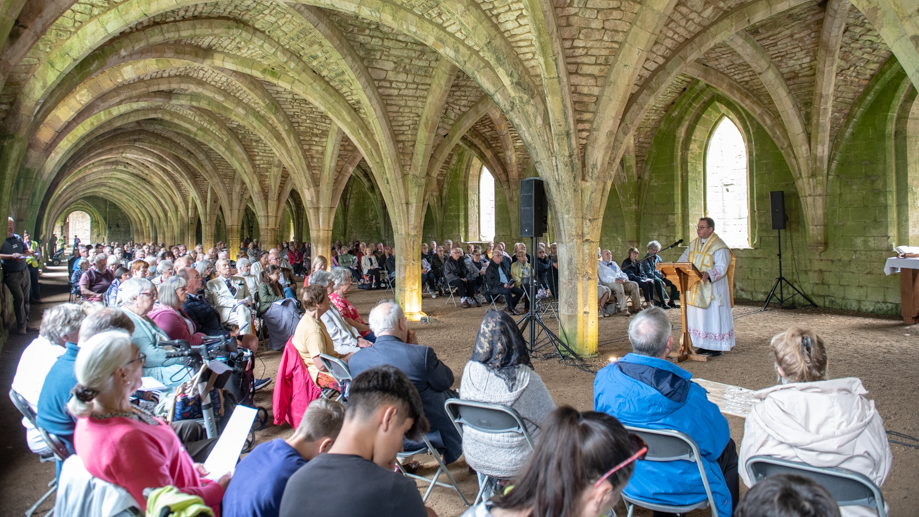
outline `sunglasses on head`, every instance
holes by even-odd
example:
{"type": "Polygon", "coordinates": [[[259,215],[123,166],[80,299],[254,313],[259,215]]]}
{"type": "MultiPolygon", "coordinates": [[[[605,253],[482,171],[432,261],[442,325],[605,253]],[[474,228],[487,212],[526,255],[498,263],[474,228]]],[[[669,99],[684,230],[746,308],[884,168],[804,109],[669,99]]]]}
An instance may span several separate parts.
{"type": "Polygon", "coordinates": [[[631,449],[633,453],[630,457],[615,466],[594,483],[594,488],[598,487],[613,474],[633,462],[644,459],[648,451],[648,447],[644,440],[636,434],[630,432],[629,436],[631,444],[631,449]]]}

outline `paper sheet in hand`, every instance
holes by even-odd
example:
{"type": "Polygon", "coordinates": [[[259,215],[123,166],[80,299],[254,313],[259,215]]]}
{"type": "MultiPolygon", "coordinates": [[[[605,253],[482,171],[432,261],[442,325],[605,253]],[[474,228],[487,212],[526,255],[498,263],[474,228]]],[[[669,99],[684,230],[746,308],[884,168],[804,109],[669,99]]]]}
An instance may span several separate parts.
{"type": "Polygon", "coordinates": [[[227,425],[204,464],[205,468],[209,473],[206,478],[216,481],[225,474],[234,470],[239,456],[257,413],[257,409],[239,405],[234,410],[227,425]]]}

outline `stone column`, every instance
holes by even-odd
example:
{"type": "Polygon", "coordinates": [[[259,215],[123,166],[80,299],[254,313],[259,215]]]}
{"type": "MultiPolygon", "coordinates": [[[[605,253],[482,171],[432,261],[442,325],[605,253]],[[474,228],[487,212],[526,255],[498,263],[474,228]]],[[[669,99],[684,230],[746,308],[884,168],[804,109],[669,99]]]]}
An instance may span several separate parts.
{"type": "Polygon", "coordinates": [[[262,227],[260,230],[260,236],[261,248],[264,250],[270,249],[276,247],[278,243],[278,227],[262,227]]]}
{"type": "Polygon", "coordinates": [[[241,225],[233,225],[227,224],[227,245],[231,259],[235,261],[239,258],[237,256],[240,248],[241,240],[241,225]]]}

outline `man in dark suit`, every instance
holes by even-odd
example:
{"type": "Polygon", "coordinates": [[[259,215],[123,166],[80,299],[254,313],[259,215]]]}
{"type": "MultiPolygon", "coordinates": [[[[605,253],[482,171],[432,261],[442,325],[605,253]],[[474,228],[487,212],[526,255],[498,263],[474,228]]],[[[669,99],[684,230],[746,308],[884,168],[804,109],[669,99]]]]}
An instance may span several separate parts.
{"type": "MultiPolygon", "coordinates": [[[[425,415],[430,423],[431,431],[426,436],[438,448],[445,448],[444,461],[450,465],[462,455],[462,440],[444,407],[445,399],[458,396],[451,388],[454,381],[453,371],[438,359],[432,348],[418,344],[414,331],[408,329],[408,322],[400,306],[393,300],[383,300],[370,312],[368,324],[378,338],[372,347],[364,348],[353,354],[349,360],[350,373],[355,377],[365,370],[386,364],[396,367],[406,374],[420,393],[425,415]]],[[[419,447],[406,444],[406,450],[419,447]]]]}
{"type": "Polygon", "coordinates": [[[514,281],[509,270],[509,261],[506,261],[502,252],[496,250],[489,265],[486,270],[485,277],[485,286],[491,296],[496,297],[503,294],[507,306],[505,310],[510,314],[514,315],[521,314],[514,309],[524,293],[523,289],[515,287],[514,281]]]}

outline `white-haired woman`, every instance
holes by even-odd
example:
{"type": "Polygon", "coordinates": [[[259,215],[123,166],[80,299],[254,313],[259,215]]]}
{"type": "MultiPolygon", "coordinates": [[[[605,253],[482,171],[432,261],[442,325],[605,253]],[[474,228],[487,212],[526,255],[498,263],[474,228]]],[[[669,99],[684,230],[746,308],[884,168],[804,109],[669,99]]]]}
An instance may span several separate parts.
{"type": "Polygon", "coordinates": [[[184,312],[181,305],[187,300],[187,281],[175,275],[166,279],[157,289],[159,303],[148,313],[148,317],[166,334],[169,339],[179,339],[187,341],[192,346],[200,345],[204,337],[202,333],[196,332],[195,325],[184,312]]]}
{"type": "MultiPolygon", "coordinates": [[[[354,353],[365,347],[370,347],[372,343],[362,338],[356,329],[346,322],[334,304],[330,304],[329,310],[322,314],[321,319],[334,343],[335,351],[342,355],[354,353]]],[[[325,271],[318,271],[311,274],[310,285],[319,285],[326,288],[327,295],[331,295],[334,289],[333,274],[325,271]]]]}
{"type": "Polygon", "coordinates": [[[348,301],[346,297],[353,283],[350,272],[347,268],[340,267],[332,269],[333,287],[333,291],[329,296],[330,300],[347,323],[356,329],[363,338],[371,342],[375,342],[375,336],[367,323],[363,320],[355,307],[348,301]]]}
{"type": "Polygon", "coordinates": [[[153,308],[158,296],[156,289],[149,280],[135,277],[128,280],[121,287],[122,308],[135,324],[135,330],[131,337],[132,342],[148,358],[144,367],[144,375],[153,377],[168,387],[174,387],[189,379],[189,374],[185,366],[175,359],[167,359],[165,350],[155,347],[159,341],[168,340],[168,336],[148,315],[153,308]]]}
{"type": "Polygon", "coordinates": [[[146,356],[132,344],[131,337],[123,331],[107,331],[93,336],[83,344],[75,363],[76,385],[67,409],[78,419],[74,439],[79,456],[88,472],[93,476],[126,489],[142,509],[146,511],[146,500],[143,494],[144,489],[173,486],[185,493],[201,497],[206,505],[218,510],[231,476],[227,474],[215,483],[202,480],[203,466],[194,464],[175,432],[164,422],[131,403],[130,397],[141,385],[146,356]]]}

